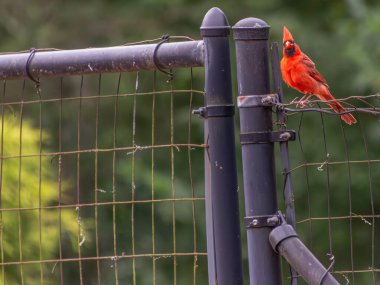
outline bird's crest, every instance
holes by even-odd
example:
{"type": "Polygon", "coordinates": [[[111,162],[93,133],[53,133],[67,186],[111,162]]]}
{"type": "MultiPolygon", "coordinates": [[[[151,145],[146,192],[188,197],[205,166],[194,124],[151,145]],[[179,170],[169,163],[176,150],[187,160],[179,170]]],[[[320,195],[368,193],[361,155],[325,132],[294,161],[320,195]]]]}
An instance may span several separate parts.
{"type": "Polygon", "coordinates": [[[293,42],[294,40],[291,33],[289,31],[285,25],[283,28],[283,43],[287,42],[288,41],[293,42]]]}

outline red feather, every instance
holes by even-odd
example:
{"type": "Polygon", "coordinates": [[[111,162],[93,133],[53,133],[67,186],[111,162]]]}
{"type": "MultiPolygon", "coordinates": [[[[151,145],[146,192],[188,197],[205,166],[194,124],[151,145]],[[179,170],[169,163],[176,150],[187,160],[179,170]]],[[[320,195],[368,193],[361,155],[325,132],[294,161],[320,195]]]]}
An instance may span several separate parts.
{"type": "MultiPolygon", "coordinates": [[[[304,94],[308,94],[317,96],[321,100],[326,102],[334,111],[338,113],[347,111],[331,94],[325,79],[317,70],[313,61],[305,54],[300,50],[299,46],[295,43],[293,38],[288,29],[284,25],[283,38],[283,42],[284,46],[283,51],[283,57],[281,61],[281,70],[283,79],[287,85],[304,94]]],[[[348,113],[348,114],[341,115],[341,119],[350,125],[358,122],[352,114],[348,113]]]]}

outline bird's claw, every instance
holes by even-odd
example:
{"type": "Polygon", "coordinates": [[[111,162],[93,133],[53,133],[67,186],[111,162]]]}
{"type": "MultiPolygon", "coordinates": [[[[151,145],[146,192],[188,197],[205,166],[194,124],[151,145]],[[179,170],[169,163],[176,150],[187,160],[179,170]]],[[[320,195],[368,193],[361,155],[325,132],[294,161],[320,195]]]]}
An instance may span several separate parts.
{"type": "Polygon", "coordinates": [[[296,106],[298,109],[298,107],[302,108],[306,107],[309,102],[309,100],[300,100],[296,102],[296,106]]]}
{"type": "Polygon", "coordinates": [[[297,97],[296,97],[288,104],[294,104],[298,102],[299,101],[295,101],[299,98],[297,97]]]}
{"type": "Polygon", "coordinates": [[[300,106],[300,108],[304,108],[308,106],[306,105],[308,105],[310,101],[308,100],[300,100],[297,104],[296,106],[298,107],[299,104],[300,106]]]}
{"type": "Polygon", "coordinates": [[[309,97],[304,96],[304,97],[300,98],[302,99],[297,100],[298,98],[299,97],[295,97],[289,104],[296,104],[296,107],[305,108],[309,103],[310,105],[310,102],[309,97]]]}
{"type": "Polygon", "coordinates": [[[296,107],[300,106],[300,108],[303,108],[307,106],[310,102],[310,100],[309,100],[311,96],[312,95],[306,95],[304,96],[297,102],[296,107]]]}

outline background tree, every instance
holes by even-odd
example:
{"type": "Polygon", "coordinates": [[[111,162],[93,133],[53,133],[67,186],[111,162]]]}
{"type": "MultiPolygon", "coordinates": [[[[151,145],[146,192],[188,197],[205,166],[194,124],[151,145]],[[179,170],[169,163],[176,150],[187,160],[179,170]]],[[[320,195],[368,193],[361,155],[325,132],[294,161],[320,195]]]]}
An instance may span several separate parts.
{"type": "MultiPolygon", "coordinates": [[[[0,239],[1,247],[1,261],[8,262],[23,260],[36,261],[43,259],[55,259],[59,253],[59,247],[58,240],[67,239],[67,247],[62,249],[76,251],[77,246],[78,225],[75,208],[69,210],[55,211],[47,209],[38,210],[41,207],[50,206],[60,199],[64,204],[68,181],[61,181],[61,193],[58,192],[58,181],[56,173],[51,171],[51,160],[47,157],[34,156],[40,151],[40,134],[45,148],[52,142],[47,132],[40,133],[38,129],[34,128],[29,120],[24,119],[22,123],[22,129],[20,129],[20,116],[6,111],[6,115],[2,117],[0,130],[2,134],[2,139],[0,145],[4,158],[1,162],[1,211],[0,215],[1,225],[0,239]],[[19,158],[20,149],[22,155],[31,157],[19,158]],[[25,208],[28,210],[18,211],[17,208],[25,208]],[[61,223],[61,228],[56,226],[61,223]]],[[[52,264],[41,264],[41,268],[38,263],[19,266],[9,265],[2,267],[0,281],[2,285],[4,279],[7,284],[21,284],[21,277],[26,284],[35,284],[40,282],[40,271],[45,272],[45,276],[52,276],[51,272],[55,270],[52,264]]],[[[45,277],[45,284],[55,284],[54,278],[45,277]]]]}
{"type": "MultiPolygon", "coordinates": [[[[377,66],[380,56],[380,24],[379,20],[380,4],[374,0],[320,0],[306,1],[301,0],[233,1],[147,0],[135,1],[121,0],[53,1],[41,0],[26,4],[21,1],[3,0],[0,16],[0,51],[27,50],[32,47],[80,48],[115,45],[159,37],[163,34],[185,35],[198,39],[200,25],[204,15],[212,6],[218,6],[225,11],[231,25],[244,17],[253,16],[265,19],[271,26],[271,40],[281,42],[283,24],[287,25],[305,52],[309,54],[329,83],[332,92],[337,98],[355,95],[367,95],[377,93],[380,87],[380,70],[377,66]]],[[[369,166],[349,166],[353,177],[349,182],[347,165],[323,167],[307,167],[308,177],[303,169],[294,172],[295,195],[298,219],[330,215],[371,214],[371,206],[368,188],[378,189],[379,181],[368,179],[368,171],[375,173],[380,170],[376,164],[369,166]],[[352,190],[351,207],[347,196],[352,190]],[[328,214],[327,202],[333,210],[328,214]]],[[[323,129],[320,117],[313,114],[289,117],[289,127],[298,130],[302,135],[303,153],[299,142],[291,144],[292,166],[308,162],[351,159],[378,158],[378,121],[368,116],[358,116],[363,127],[342,128],[338,119],[325,119],[323,129]]],[[[125,152],[117,153],[115,180],[112,175],[112,156],[99,156],[96,164],[94,154],[82,155],[80,176],[81,202],[93,201],[96,192],[100,201],[112,201],[113,190],[117,191],[116,200],[131,199],[134,182],[136,187],[136,198],[147,199],[151,198],[152,178],[151,152],[135,152],[136,172],[132,175],[132,155],[125,152]],[[95,176],[95,163],[98,168],[95,176]]],[[[331,251],[339,261],[336,270],[350,268],[350,226],[346,221],[332,221],[332,232],[327,221],[300,224],[297,230],[322,260],[331,251]]],[[[115,111],[115,99],[101,101],[91,100],[84,101],[80,118],[81,148],[93,148],[97,132],[99,147],[112,147],[114,139],[115,111]],[[100,124],[96,127],[96,111],[98,107],[100,124]]],[[[136,120],[137,124],[136,145],[151,144],[153,96],[119,98],[117,110],[117,146],[132,146],[132,124],[134,99],[137,105],[136,120]]],[[[68,150],[76,150],[79,101],[63,104],[65,109],[60,120],[58,105],[43,105],[44,119],[42,123],[44,132],[51,137],[51,149],[57,150],[59,143],[58,125],[62,125],[62,145],[68,150]]],[[[116,207],[114,215],[112,207],[99,208],[98,219],[101,253],[108,256],[114,254],[112,228],[113,218],[118,226],[115,233],[119,238],[117,252],[131,252],[130,233],[131,207],[116,207]]],[[[81,88],[81,78],[65,79],[63,85],[64,97],[79,96],[79,88],[84,96],[117,93],[118,76],[102,76],[100,88],[98,76],[86,77],[81,88]]],[[[353,234],[355,245],[352,250],[356,267],[367,268],[371,266],[371,228],[361,220],[353,234]]],[[[155,156],[154,187],[158,197],[171,197],[171,184],[169,151],[156,151],[155,156]]],[[[154,120],[162,126],[154,131],[156,142],[170,143],[170,114],[165,111],[170,102],[170,97],[157,97],[154,120]]],[[[174,97],[175,138],[179,141],[186,141],[188,129],[189,95],[174,97]]],[[[151,252],[151,207],[135,207],[138,226],[139,252],[151,252]]],[[[178,195],[189,195],[187,154],[183,152],[175,153],[175,184],[178,195]]],[[[77,187],[76,156],[61,161],[66,181],[67,203],[74,203],[77,187]]],[[[192,234],[191,207],[176,207],[177,239],[184,239],[192,234]]],[[[165,77],[160,74],[140,73],[138,91],[168,90],[165,77]]],[[[92,238],[95,228],[93,208],[81,212],[90,232],[83,248],[83,255],[95,256],[96,241],[92,238]]],[[[156,229],[166,232],[171,232],[171,204],[155,208],[156,229]]],[[[203,174],[198,162],[203,160],[202,150],[193,150],[195,196],[203,196],[203,174]]],[[[151,282],[152,265],[149,258],[137,262],[138,280],[143,284],[151,282]]],[[[158,280],[167,283],[172,283],[172,260],[161,259],[158,280]]],[[[42,82],[42,98],[59,98],[60,82],[51,83],[42,82]]],[[[173,89],[189,88],[191,84],[188,71],[176,71],[173,89]]],[[[136,84],[136,74],[121,77],[120,93],[134,93],[136,84]]],[[[203,206],[197,205],[199,250],[205,250],[204,226],[202,222],[203,206]]],[[[31,108],[25,115],[26,129],[38,128],[38,109],[31,108]]],[[[78,263],[65,265],[67,282],[78,282],[78,263]]],[[[19,96],[19,84],[8,86],[4,102],[10,102],[19,96]]],[[[202,142],[201,121],[193,120],[192,141],[202,142]]],[[[114,273],[111,262],[105,262],[103,280],[113,283],[114,273]]],[[[132,280],[132,264],[128,261],[120,272],[121,280],[132,280]]],[[[207,279],[204,259],[200,258],[197,281],[204,284],[207,279]]],[[[194,89],[202,89],[202,70],[193,70],[194,89]]],[[[180,276],[181,284],[192,284],[192,271],[182,270],[180,276]]],[[[26,170],[21,173],[25,183],[35,185],[36,176],[26,170]]],[[[12,158],[15,167],[4,163],[3,169],[16,168],[9,175],[17,181],[18,161],[12,158]]],[[[284,87],[286,101],[291,101],[299,93],[284,87]]],[[[96,264],[91,264],[85,269],[93,273],[88,282],[96,282],[96,264]]],[[[161,251],[170,250],[173,242],[169,237],[162,242],[161,251]]],[[[14,235],[11,247],[19,256],[17,232],[11,231],[14,235]]],[[[368,275],[357,275],[355,280],[360,284],[369,284],[368,275]]],[[[193,105],[202,105],[202,96],[194,95],[193,105]]],[[[193,259],[185,260],[182,268],[192,268],[193,259]]],[[[78,233],[70,223],[67,230],[76,237],[78,233]]],[[[375,192],[373,209],[378,209],[379,203],[375,192]]],[[[9,278],[19,278],[19,273],[10,271],[9,278]]],[[[29,239],[38,241],[38,231],[29,239]]],[[[15,134],[20,132],[18,124],[14,123],[15,134]]],[[[10,144],[16,148],[7,150],[17,154],[17,145],[10,144]]],[[[66,219],[73,224],[73,212],[66,219]]],[[[34,89],[29,86],[30,96],[35,96],[34,89]]],[[[190,243],[182,246],[188,250],[194,245],[190,243]]],[[[375,263],[378,267],[380,256],[375,256],[375,263]]],[[[54,180],[56,175],[43,172],[54,180]]],[[[279,197],[281,197],[281,183],[278,183],[279,197]]],[[[377,98],[369,101],[376,105],[377,98]]],[[[21,113],[16,108],[15,117],[21,113]]]]}

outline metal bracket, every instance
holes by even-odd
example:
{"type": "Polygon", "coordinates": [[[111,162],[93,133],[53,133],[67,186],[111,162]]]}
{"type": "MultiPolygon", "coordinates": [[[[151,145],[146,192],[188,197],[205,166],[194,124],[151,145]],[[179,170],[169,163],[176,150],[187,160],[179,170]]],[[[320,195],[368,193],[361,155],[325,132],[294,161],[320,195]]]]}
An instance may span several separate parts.
{"type": "Polygon", "coordinates": [[[237,104],[239,108],[260,107],[271,107],[275,105],[275,104],[279,102],[278,95],[274,93],[274,94],[254,95],[252,95],[238,96],[237,103],[239,104],[237,104]]]}
{"type": "Polygon", "coordinates": [[[258,132],[246,133],[240,134],[240,141],[242,145],[249,144],[258,144],[275,142],[279,142],[294,141],[296,137],[296,134],[294,130],[288,130],[284,131],[276,131],[262,132],[258,132]]]}
{"type": "Polygon", "coordinates": [[[271,227],[276,227],[282,224],[283,222],[282,217],[281,219],[280,213],[278,213],[274,215],[254,216],[246,217],[244,218],[245,226],[247,229],[252,228],[271,227]]]}
{"type": "Polygon", "coordinates": [[[200,116],[204,118],[213,117],[230,117],[234,115],[234,105],[209,105],[207,106],[198,108],[198,109],[192,111],[192,114],[195,114],[200,116]]]}

